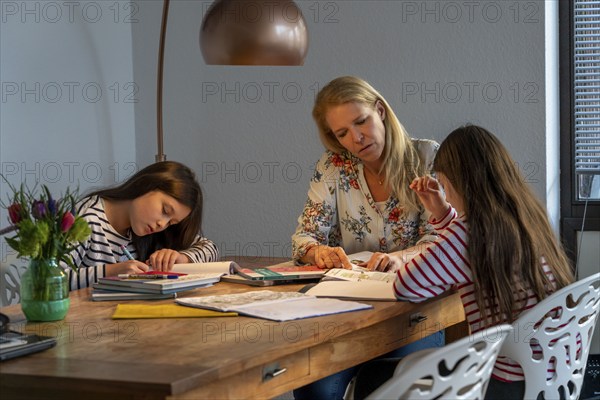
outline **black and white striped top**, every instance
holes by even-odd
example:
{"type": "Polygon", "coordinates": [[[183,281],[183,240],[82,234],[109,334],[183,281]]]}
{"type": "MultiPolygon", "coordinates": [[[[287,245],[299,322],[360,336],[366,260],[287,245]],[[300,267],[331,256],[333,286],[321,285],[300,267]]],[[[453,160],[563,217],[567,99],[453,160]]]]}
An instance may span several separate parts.
{"type": "MultiPolygon", "coordinates": [[[[73,263],[80,268],[78,274],[64,264],[62,268],[68,268],[69,278],[71,290],[87,287],[96,282],[98,278],[105,276],[105,265],[126,261],[128,259],[120,247],[124,244],[134,258],[137,257],[137,251],[130,238],[120,234],[113,228],[106,217],[103,200],[98,196],[92,196],[85,199],[78,205],[77,214],[87,221],[92,231],[90,237],[85,241],[80,243],[70,254],[73,263]]],[[[192,262],[213,262],[219,259],[218,249],[212,241],[198,235],[190,248],[182,251],[192,262]]]]}

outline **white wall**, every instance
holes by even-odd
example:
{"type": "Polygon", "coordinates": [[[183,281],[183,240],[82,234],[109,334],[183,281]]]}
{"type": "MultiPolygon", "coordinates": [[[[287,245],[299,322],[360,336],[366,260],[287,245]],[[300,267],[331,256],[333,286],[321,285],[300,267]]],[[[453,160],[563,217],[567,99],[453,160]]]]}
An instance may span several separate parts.
{"type": "MultiPolygon", "coordinates": [[[[124,21],[128,11],[128,3],[97,1],[56,2],[52,1],[4,1],[0,1],[0,79],[1,83],[0,112],[0,171],[13,185],[25,180],[32,186],[36,182],[48,185],[53,192],[60,193],[69,185],[84,192],[92,187],[109,185],[121,180],[129,174],[136,160],[134,106],[129,95],[133,93],[133,73],[131,43],[131,23],[124,21]]],[[[15,255],[2,239],[0,243],[0,262],[5,263],[15,255]]],[[[6,202],[8,189],[3,180],[0,184],[0,199],[6,202]]],[[[0,212],[0,227],[6,226],[6,211],[0,212]]]]}
{"type": "MultiPolygon", "coordinates": [[[[303,67],[241,67],[205,65],[198,46],[198,37],[201,18],[211,1],[175,1],[171,5],[167,39],[165,73],[165,151],[169,159],[187,163],[198,173],[205,192],[204,233],[217,242],[225,254],[288,256],[290,238],[305,200],[312,166],[323,151],[310,115],[316,90],[335,77],[351,73],[365,78],[384,94],[412,136],[441,140],[454,128],[468,122],[485,125],[501,138],[540,197],[546,199],[545,5],[543,1],[527,2],[486,1],[468,2],[418,1],[298,1],[307,21],[310,37],[309,52],[303,67]]],[[[136,107],[136,139],[139,164],[151,163],[155,154],[154,85],[161,2],[140,2],[140,23],[133,25],[134,76],[140,87],[140,102],[136,107]]]]}

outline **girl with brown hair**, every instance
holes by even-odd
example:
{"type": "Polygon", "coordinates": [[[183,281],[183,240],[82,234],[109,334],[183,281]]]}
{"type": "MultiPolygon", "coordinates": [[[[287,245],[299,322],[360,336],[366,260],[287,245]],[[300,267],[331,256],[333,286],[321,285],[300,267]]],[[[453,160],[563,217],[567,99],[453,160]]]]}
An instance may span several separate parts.
{"type": "MultiPolygon", "coordinates": [[[[500,141],[484,128],[471,125],[454,130],[442,143],[434,161],[434,169],[437,179],[430,176],[418,177],[410,185],[432,216],[431,223],[439,234],[435,242],[407,263],[392,257],[389,264],[398,268],[394,288],[397,299],[419,302],[456,288],[460,293],[471,334],[497,324],[513,322],[522,313],[555,291],[572,283],[574,278],[570,264],[550,225],[545,209],[526,183],[516,164],[500,141]]],[[[522,398],[524,391],[522,370],[517,363],[505,357],[499,357],[495,365],[486,398],[522,398]]],[[[356,390],[356,398],[363,398],[390,377],[398,360],[388,360],[369,367],[378,374],[369,374],[367,367],[359,373],[356,390]]]]}
{"type": "Polygon", "coordinates": [[[76,247],[70,254],[73,262],[79,269],[78,274],[69,269],[71,288],[76,289],[88,286],[97,281],[98,277],[140,273],[150,269],[169,271],[175,263],[218,261],[218,251],[214,243],[200,235],[202,215],[202,193],[193,171],[181,163],[166,161],[149,165],[118,186],[93,192],[79,203],[77,213],[87,221],[92,231],[90,238],[76,247]]]}

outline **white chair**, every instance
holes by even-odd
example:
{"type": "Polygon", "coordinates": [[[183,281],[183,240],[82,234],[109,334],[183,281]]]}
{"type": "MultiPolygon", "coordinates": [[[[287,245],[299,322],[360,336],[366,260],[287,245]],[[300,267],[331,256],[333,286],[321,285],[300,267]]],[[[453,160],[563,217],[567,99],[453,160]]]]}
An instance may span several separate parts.
{"type": "Polygon", "coordinates": [[[525,374],[525,399],[538,399],[538,395],[545,399],[578,399],[581,389],[594,328],[598,318],[600,303],[600,272],[561,289],[537,304],[531,309],[521,314],[513,324],[514,336],[504,342],[500,355],[508,357],[520,364],[525,374]],[[549,365],[555,372],[548,372],[549,365]]]}
{"type": "Polygon", "coordinates": [[[492,327],[461,339],[442,348],[428,349],[416,352],[404,357],[396,368],[393,377],[368,396],[368,399],[478,399],[483,399],[490,379],[494,364],[503,342],[512,329],[510,325],[504,324],[492,327]]]}
{"type": "Polygon", "coordinates": [[[20,280],[28,265],[24,259],[18,259],[15,254],[10,254],[10,253],[0,259],[0,306],[7,306],[12,304],[16,304],[20,302],[20,280]]]}

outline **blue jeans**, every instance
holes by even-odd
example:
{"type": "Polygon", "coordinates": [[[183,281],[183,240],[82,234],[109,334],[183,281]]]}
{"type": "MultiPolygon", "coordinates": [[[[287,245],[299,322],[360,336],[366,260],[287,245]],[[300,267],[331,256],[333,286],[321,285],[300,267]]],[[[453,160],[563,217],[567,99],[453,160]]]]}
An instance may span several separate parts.
{"type": "MultiPolygon", "coordinates": [[[[342,371],[297,389],[293,391],[295,400],[342,400],[347,386],[362,364],[342,371]]],[[[440,331],[386,354],[377,358],[400,358],[419,350],[436,347],[443,347],[445,343],[444,331],[440,331]]]]}
{"type": "Polygon", "coordinates": [[[491,378],[489,382],[487,390],[485,396],[485,400],[499,400],[514,399],[519,400],[524,398],[525,390],[525,381],[505,382],[501,381],[491,378]]]}

